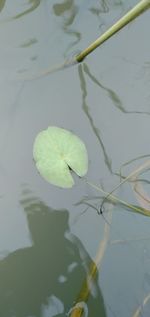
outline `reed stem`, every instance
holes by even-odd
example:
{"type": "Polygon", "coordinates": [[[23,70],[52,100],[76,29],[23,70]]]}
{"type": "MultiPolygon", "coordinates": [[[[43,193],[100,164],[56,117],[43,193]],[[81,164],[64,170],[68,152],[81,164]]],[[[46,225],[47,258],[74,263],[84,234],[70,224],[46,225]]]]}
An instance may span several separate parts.
{"type": "Polygon", "coordinates": [[[142,0],[134,7],[128,12],[112,26],[105,32],[95,41],[89,46],[79,54],[75,57],[75,58],[78,63],[82,62],[84,58],[88,55],[99,46],[108,39],[112,36],[122,28],[129,23],[143,12],[150,7],[150,0],[142,0]]]}

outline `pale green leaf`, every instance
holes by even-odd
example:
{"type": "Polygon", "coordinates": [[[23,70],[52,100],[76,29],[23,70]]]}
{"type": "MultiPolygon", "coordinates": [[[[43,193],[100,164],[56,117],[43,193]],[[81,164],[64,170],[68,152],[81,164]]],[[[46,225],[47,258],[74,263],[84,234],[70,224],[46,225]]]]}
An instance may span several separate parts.
{"type": "Polygon", "coordinates": [[[74,181],[70,169],[74,171],[78,176],[83,177],[87,173],[88,167],[88,157],[86,148],[84,144],[80,138],[71,132],[67,130],[60,128],[51,126],[53,127],[48,127],[48,129],[40,132],[37,136],[34,143],[33,152],[33,156],[38,170],[42,177],[49,182],[54,185],[65,188],[70,188],[74,185],[74,181]]]}

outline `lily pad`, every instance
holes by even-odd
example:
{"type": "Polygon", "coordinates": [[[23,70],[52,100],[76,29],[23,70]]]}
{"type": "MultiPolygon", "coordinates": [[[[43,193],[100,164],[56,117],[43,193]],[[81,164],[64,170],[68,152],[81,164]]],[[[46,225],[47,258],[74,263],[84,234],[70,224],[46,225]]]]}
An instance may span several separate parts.
{"type": "Polygon", "coordinates": [[[46,180],[52,184],[64,188],[70,188],[74,185],[74,181],[71,172],[71,170],[75,172],[78,176],[83,177],[87,173],[88,167],[88,158],[87,151],[85,145],[80,138],[71,132],[67,130],[58,127],[52,126],[45,130],[41,131],[37,136],[34,143],[33,150],[33,156],[38,170],[41,176],[46,180]]]}

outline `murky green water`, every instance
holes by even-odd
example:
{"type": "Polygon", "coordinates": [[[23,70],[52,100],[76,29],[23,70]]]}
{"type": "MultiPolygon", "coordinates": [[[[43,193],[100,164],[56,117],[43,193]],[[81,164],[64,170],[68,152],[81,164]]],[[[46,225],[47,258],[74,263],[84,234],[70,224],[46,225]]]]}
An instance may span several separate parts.
{"type": "MultiPolygon", "coordinates": [[[[86,143],[89,155],[89,169],[87,178],[95,184],[101,184],[106,191],[110,191],[119,183],[119,177],[115,175],[124,163],[139,156],[149,154],[150,116],[150,54],[149,29],[150,11],[148,11],[95,51],[81,64],[56,72],[44,77],[39,75],[65,60],[84,48],[134,5],[138,1],[68,0],[60,2],[45,0],[20,1],[0,0],[0,93],[1,97],[0,110],[0,206],[0,317],[41,317],[64,316],[70,312],[77,299],[84,309],[84,315],[91,317],[125,317],[150,316],[150,304],[149,300],[150,288],[150,218],[130,212],[119,206],[112,207],[106,203],[104,217],[109,220],[110,226],[105,222],[103,216],[97,214],[96,208],[100,206],[99,192],[80,179],[76,179],[76,185],[70,190],[63,190],[46,183],[38,174],[32,159],[32,147],[36,134],[51,124],[71,130],[86,143]],[[90,286],[89,302],[84,303],[80,292],[91,265],[95,259],[99,248],[101,252],[100,265],[95,281],[90,286]],[[77,204],[86,197],[90,199],[91,207],[83,204],[77,204]],[[135,315],[136,310],[144,303],[140,314],[135,315]],[[39,77],[34,80],[27,80],[33,77],[39,77]]],[[[125,184],[115,193],[122,199],[138,204],[131,184],[125,184]]],[[[123,172],[126,176],[137,166],[146,160],[137,161],[124,168],[123,172]]],[[[143,177],[149,179],[149,175],[144,173],[143,177]]],[[[147,194],[150,188],[146,186],[147,194]]]]}

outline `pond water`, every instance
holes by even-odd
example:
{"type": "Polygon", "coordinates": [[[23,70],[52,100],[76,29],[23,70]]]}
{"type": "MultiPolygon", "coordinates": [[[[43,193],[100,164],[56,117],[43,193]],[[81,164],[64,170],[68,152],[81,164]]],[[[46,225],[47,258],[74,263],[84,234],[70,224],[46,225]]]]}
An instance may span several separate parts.
{"type": "MultiPolygon", "coordinates": [[[[121,206],[104,203],[104,215],[97,215],[101,202],[101,193],[84,180],[76,178],[76,185],[71,189],[61,189],[51,185],[42,179],[35,168],[32,155],[33,142],[38,132],[52,125],[62,127],[72,131],[80,137],[86,144],[89,156],[89,169],[86,178],[94,184],[102,187],[108,193],[120,182],[119,171],[122,165],[140,156],[149,155],[150,111],[150,52],[149,31],[150,9],[87,57],[83,63],[43,76],[50,70],[86,47],[134,5],[138,1],[120,0],[63,0],[58,2],[54,0],[29,0],[20,1],[0,0],[0,37],[1,41],[0,74],[0,90],[1,94],[0,115],[0,189],[0,317],[37,317],[70,316],[73,312],[72,308],[76,304],[83,307],[84,312],[83,316],[96,317],[129,317],[150,317],[150,218],[130,211],[121,206]],[[83,284],[96,261],[97,273],[95,279],[83,290],[83,284]],[[83,295],[89,287],[89,299],[85,301],[83,295]]],[[[127,182],[114,193],[121,199],[139,205],[139,198],[133,190],[133,183],[127,182]]],[[[145,157],[123,167],[123,175],[127,175],[149,158],[145,157]]],[[[140,176],[149,180],[148,172],[140,176]]],[[[148,186],[144,189],[148,192],[148,186]]]]}

